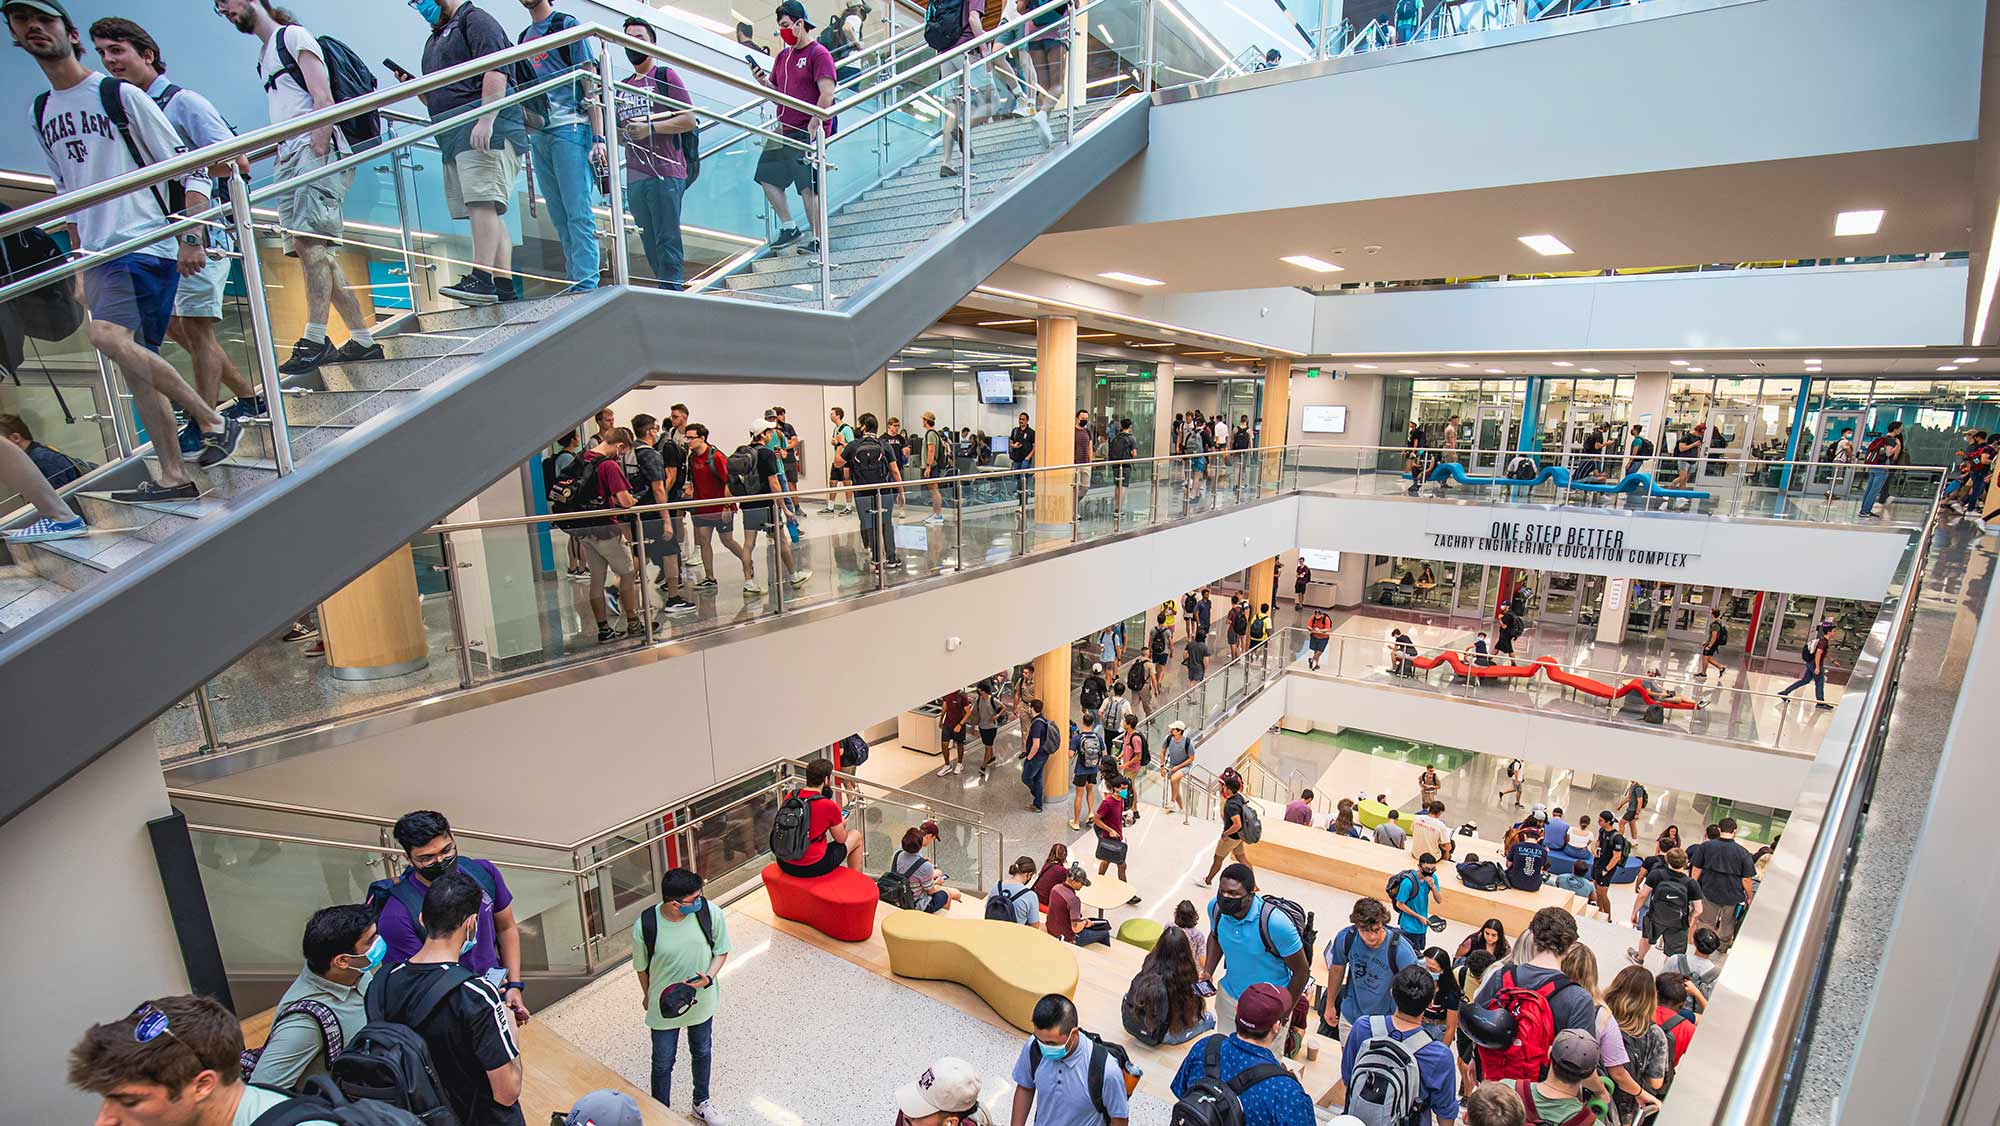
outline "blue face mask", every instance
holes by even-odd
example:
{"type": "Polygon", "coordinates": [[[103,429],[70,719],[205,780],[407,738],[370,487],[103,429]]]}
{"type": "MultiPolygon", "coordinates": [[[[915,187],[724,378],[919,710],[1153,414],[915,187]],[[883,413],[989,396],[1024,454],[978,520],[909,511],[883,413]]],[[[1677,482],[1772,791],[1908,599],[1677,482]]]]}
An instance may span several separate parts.
{"type": "Polygon", "coordinates": [[[436,0],[410,0],[410,6],[430,25],[435,27],[443,22],[444,16],[440,3],[436,0]]]}
{"type": "Polygon", "coordinates": [[[461,950],[461,958],[466,954],[472,951],[476,943],[477,933],[475,929],[474,935],[468,938],[462,943],[461,950]]]}
{"type": "Polygon", "coordinates": [[[683,916],[698,914],[701,910],[705,901],[703,897],[698,897],[691,902],[679,905],[678,910],[683,916]]]}
{"type": "Polygon", "coordinates": [[[386,940],[379,934],[366,952],[367,964],[367,971],[371,972],[379,968],[386,955],[386,940]]]}
{"type": "Polygon", "coordinates": [[[1067,1055],[1069,1050],[1067,1045],[1051,1045],[1047,1043],[1038,1041],[1039,1050],[1044,1058],[1052,1060],[1060,1059],[1067,1055]]]}

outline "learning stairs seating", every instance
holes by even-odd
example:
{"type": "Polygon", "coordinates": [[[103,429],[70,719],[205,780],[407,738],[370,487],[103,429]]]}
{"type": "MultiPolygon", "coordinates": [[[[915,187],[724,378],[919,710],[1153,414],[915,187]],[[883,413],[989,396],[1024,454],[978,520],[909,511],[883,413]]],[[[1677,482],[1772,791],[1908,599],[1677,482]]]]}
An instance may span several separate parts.
{"type": "Polygon", "coordinates": [[[775,862],[763,868],[762,879],[775,915],[806,924],[833,938],[849,942],[864,942],[872,936],[876,909],[880,897],[876,883],[863,874],[845,866],[836,868],[825,876],[810,878],[794,877],[783,872],[775,862]]]}
{"type": "Polygon", "coordinates": [[[1061,942],[1040,929],[994,920],[944,917],[914,910],[899,910],[884,916],[881,928],[892,972],[901,977],[957,982],[982,997],[1005,1021],[1025,1032],[1033,1032],[1032,1012],[1038,999],[1053,992],[1074,998],[1078,982],[1077,948],[1061,942]]]}
{"type": "Polygon", "coordinates": [[[1427,671],[1441,664],[1448,664],[1456,675],[1475,679],[1528,678],[1540,673],[1555,683],[1606,700],[1635,695],[1647,705],[1674,710],[1696,710],[1702,706],[1700,702],[1690,699],[1659,699],[1645,689],[1640,679],[1635,678],[1617,686],[1564,670],[1554,657],[1542,656],[1527,664],[1474,665],[1456,651],[1442,651],[1437,654],[1412,658],[1411,662],[1417,669],[1427,671]]]}
{"type": "MultiPolygon", "coordinates": [[[[1706,491],[1687,489],[1674,489],[1659,485],[1651,474],[1643,472],[1628,473],[1620,481],[1599,483],[1574,480],[1571,472],[1566,466],[1543,466],[1531,480],[1467,475],[1463,465],[1457,462],[1441,462],[1433,468],[1427,479],[1441,483],[1448,479],[1467,486],[1512,486],[1530,488],[1550,482],[1561,488],[1584,492],[1605,494],[1638,493],[1677,499],[1706,499],[1711,495],[1706,491]]],[[[1402,476],[1407,478],[1412,475],[1406,472],[1402,476]]]]}

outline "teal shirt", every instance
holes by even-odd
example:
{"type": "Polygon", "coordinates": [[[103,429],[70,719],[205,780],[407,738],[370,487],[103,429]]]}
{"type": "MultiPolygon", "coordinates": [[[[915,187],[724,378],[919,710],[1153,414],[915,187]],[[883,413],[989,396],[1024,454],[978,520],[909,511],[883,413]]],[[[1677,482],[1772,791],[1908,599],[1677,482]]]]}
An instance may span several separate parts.
{"type": "Polygon", "coordinates": [[[728,953],[731,947],[724,913],[708,903],[714,934],[713,952],[702,934],[698,919],[691,915],[672,922],[657,906],[651,910],[660,912],[658,936],[650,961],[644,963],[643,914],[634,923],[631,936],[635,971],[649,973],[646,1015],[649,1029],[673,1029],[698,1025],[712,1018],[719,1004],[719,982],[697,990],[696,1004],[678,1017],[668,1018],[660,1014],[660,996],[668,986],[707,973],[714,955],[728,953]]]}

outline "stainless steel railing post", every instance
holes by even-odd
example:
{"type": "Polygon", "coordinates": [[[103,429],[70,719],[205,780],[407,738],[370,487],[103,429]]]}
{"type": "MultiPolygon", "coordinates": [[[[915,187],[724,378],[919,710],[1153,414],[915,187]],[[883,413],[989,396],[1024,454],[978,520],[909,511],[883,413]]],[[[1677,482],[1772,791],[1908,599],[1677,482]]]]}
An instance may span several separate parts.
{"type": "MultiPolygon", "coordinates": [[[[972,59],[968,57],[963,60],[959,97],[958,125],[961,141],[960,198],[962,216],[969,218],[972,210],[972,59]]],[[[951,140],[948,135],[944,141],[948,159],[951,140]]]]}
{"type": "Polygon", "coordinates": [[[239,169],[232,167],[230,178],[232,223],[240,251],[247,299],[251,315],[253,340],[249,342],[259,373],[261,390],[266,400],[273,457],[278,475],[285,476],[293,472],[293,462],[274,341],[249,200],[250,190],[239,169]]]}
{"type": "MultiPolygon", "coordinates": [[[[1140,18],[1141,28],[1141,73],[1140,87],[1141,93],[1150,93],[1155,87],[1155,56],[1156,52],[1155,29],[1155,9],[1153,0],[1141,0],[1140,18]]],[[[1323,10],[1325,4],[1331,0],[1322,0],[1323,10]]],[[[1322,28],[1322,41],[1325,32],[1322,28]]]]}
{"type": "Polygon", "coordinates": [[[821,309],[831,309],[833,302],[831,287],[831,234],[828,216],[828,193],[831,186],[828,158],[828,140],[823,125],[813,134],[813,163],[819,189],[815,195],[814,206],[818,229],[818,259],[821,309]]]}
{"type": "Polygon", "coordinates": [[[193,699],[204,742],[205,753],[214,753],[224,748],[218,736],[210,702],[207,694],[208,682],[204,681],[197,685],[193,693],[193,699]]]}
{"type": "Polygon", "coordinates": [[[471,688],[475,681],[466,616],[458,574],[460,568],[453,535],[446,533],[439,536],[443,562],[439,570],[443,572],[447,583],[449,612],[456,652],[461,688],[471,688]]]}
{"type": "MultiPolygon", "coordinates": [[[[650,597],[650,583],[646,568],[646,541],[643,526],[643,514],[636,513],[632,516],[635,537],[632,549],[637,561],[634,571],[638,588],[638,611],[641,617],[643,634],[647,643],[652,644],[655,640],[654,616],[651,610],[650,597]]],[[[631,607],[623,604],[632,594],[628,591],[622,591],[621,608],[626,611],[628,632],[631,607]]]]}
{"type": "Polygon", "coordinates": [[[956,561],[955,570],[965,570],[964,543],[965,497],[963,482],[956,482],[954,486],[954,557],[956,561]]]}
{"type": "Polygon", "coordinates": [[[607,141],[607,205],[611,231],[612,261],[612,281],[618,285],[630,285],[630,274],[625,217],[624,188],[619,158],[621,138],[616,128],[617,110],[612,73],[611,53],[601,42],[598,52],[598,77],[602,119],[607,141]]]}

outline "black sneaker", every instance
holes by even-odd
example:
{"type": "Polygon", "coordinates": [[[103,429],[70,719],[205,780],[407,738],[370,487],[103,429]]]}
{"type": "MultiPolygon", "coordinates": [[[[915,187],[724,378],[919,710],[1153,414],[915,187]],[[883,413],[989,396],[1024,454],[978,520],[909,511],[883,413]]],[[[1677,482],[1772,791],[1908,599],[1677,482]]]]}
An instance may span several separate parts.
{"type": "MultiPolygon", "coordinates": [[[[220,411],[225,417],[256,418],[268,416],[268,408],[265,397],[259,394],[249,397],[239,397],[220,411]]],[[[345,359],[345,345],[340,358],[345,359]]]]}
{"type": "Polygon", "coordinates": [[[493,281],[497,301],[502,303],[520,301],[521,295],[518,280],[511,276],[503,279],[497,278],[493,281]]]}
{"type": "Polygon", "coordinates": [[[113,491],[110,495],[110,500],[126,503],[139,503],[197,499],[200,494],[199,486],[192,480],[178,486],[163,486],[149,479],[133,490],[113,491]]]}
{"type": "Polygon", "coordinates": [[[231,457],[239,444],[243,428],[242,420],[225,416],[223,431],[216,433],[204,433],[202,449],[197,458],[197,463],[204,467],[213,466],[231,457]]]}
{"type": "Polygon", "coordinates": [[[622,636],[622,631],[618,630],[608,623],[598,625],[597,638],[599,643],[608,643],[622,636]]]}
{"type": "Polygon", "coordinates": [[[292,643],[314,639],[320,636],[320,632],[318,628],[310,623],[296,623],[279,639],[283,642],[292,643]]]}
{"type": "Polygon", "coordinates": [[[489,305],[497,302],[498,297],[493,277],[484,271],[474,270],[468,272],[455,282],[438,290],[442,296],[470,305],[489,305]]]}
{"type": "Polygon", "coordinates": [[[785,227],[779,231],[770,244],[773,249],[782,248],[798,240],[802,234],[801,229],[794,227],[785,227]]]}
{"type": "Polygon", "coordinates": [[[818,254],[821,244],[820,240],[816,238],[798,244],[794,249],[797,254],[805,256],[814,256],[818,254]]]}
{"type": "Polygon", "coordinates": [[[350,339],[339,348],[336,356],[340,362],[349,362],[385,359],[385,351],[381,344],[375,343],[365,346],[360,345],[357,341],[350,339]]]}
{"type": "Polygon", "coordinates": [[[308,373],[315,370],[324,363],[333,360],[337,354],[337,350],[329,340],[313,341],[302,338],[296,342],[289,358],[279,369],[282,374],[294,375],[308,373]]]}

